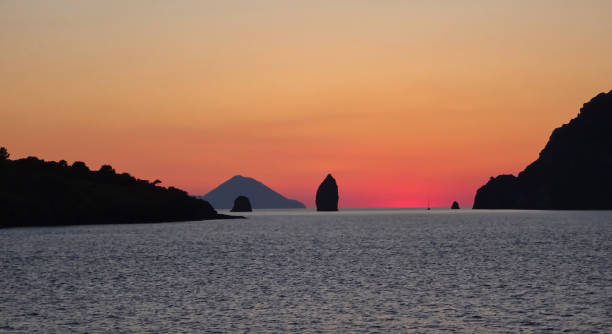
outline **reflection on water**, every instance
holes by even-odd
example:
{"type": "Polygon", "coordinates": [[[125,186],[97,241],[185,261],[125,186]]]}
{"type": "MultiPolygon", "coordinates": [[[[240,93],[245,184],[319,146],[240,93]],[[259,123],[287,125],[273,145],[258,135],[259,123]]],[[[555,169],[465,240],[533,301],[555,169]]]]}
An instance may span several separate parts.
{"type": "Polygon", "coordinates": [[[455,331],[459,332],[574,331],[607,332],[612,326],[612,212],[590,212],[403,210],[375,210],[328,213],[297,210],[256,212],[246,220],[213,221],[159,224],[83,226],[0,230],[0,332],[140,332],[267,331],[410,332],[455,331]]]}

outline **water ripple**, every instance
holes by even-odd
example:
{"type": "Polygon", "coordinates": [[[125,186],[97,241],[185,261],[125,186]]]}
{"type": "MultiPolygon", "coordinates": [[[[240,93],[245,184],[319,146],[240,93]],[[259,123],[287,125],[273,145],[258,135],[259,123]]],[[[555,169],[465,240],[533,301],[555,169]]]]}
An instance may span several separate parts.
{"type": "Polygon", "coordinates": [[[0,333],[211,332],[343,332],[370,333],[409,332],[571,332],[606,333],[612,326],[612,212],[430,211],[399,210],[361,211],[321,214],[298,210],[253,213],[247,220],[194,222],[165,224],[81,226],[0,230],[0,333]]]}

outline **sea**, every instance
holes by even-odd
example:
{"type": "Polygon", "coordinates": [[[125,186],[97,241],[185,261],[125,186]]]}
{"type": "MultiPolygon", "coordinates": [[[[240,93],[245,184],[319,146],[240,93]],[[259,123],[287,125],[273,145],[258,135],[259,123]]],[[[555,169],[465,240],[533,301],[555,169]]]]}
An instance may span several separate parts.
{"type": "Polygon", "coordinates": [[[355,209],[323,214],[312,210],[264,210],[246,214],[247,219],[148,224],[0,229],[0,333],[429,333],[612,333],[612,211],[506,211],[431,209],[355,209]]]}

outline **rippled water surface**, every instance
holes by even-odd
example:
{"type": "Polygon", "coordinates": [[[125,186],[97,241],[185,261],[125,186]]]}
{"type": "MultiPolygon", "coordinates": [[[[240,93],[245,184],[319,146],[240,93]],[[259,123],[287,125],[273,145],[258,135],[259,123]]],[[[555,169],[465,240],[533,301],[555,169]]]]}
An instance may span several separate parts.
{"type": "Polygon", "coordinates": [[[476,211],[366,210],[324,214],[301,210],[255,212],[248,219],[158,224],[0,229],[0,332],[30,333],[185,332],[415,332],[610,332],[612,327],[612,212],[476,211]]]}

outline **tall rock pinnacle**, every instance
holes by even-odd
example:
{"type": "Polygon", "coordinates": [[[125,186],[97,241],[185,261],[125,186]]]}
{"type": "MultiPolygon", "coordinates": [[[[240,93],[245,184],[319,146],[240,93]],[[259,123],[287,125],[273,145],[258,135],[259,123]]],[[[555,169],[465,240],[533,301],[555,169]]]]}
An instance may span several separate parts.
{"type": "Polygon", "coordinates": [[[318,188],[316,194],[316,201],[317,211],[338,211],[338,202],[339,198],[338,191],[338,187],[336,181],[329,173],[318,188]]]}

